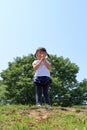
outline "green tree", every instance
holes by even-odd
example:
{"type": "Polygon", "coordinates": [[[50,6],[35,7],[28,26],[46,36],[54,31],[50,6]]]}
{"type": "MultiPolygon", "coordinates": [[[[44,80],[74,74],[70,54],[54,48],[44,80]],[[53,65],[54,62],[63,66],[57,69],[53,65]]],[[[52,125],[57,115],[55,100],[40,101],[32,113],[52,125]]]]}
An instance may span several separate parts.
{"type": "Polygon", "coordinates": [[[53,80],[53,85],[52,83],[50,94],[52,98],[52,103],[54,103],[58,105],[65,106],[72,105],[71,98],[71,94],[74,87],[75,89],[75,87],[77,83],[76,77],[79,70],[79,68],[75,63],[71,63],[71,60],[70,62],[69,58],[64,59],[61,55],[61,57],[57,57],[56,55],[52,55],[50,59],[51,65],[52,63],[52,68],[53,68],[51,73],[53,80]]]}
{"type": "Polygon", "coordinates": [[[6,87],[8,86],[4,85],[3,84],[2,80],[0,80],[0,103],[3,103],[1,104],[5,103],[6,97],[5,95],[6,91],[6,87]]]}
{"type": "Polygon", "coordinates": [[[18,58],[14,59],[14,62],[10,63],[12,62],[9,62],[8,67],[8,69],[7,69],[1,73],[1,77],[3,78],[4,85],[5,83],[8,87],[6,89],[7,91],[6,96],[8,101],[9,99],[11,103],[19,103],[26,104],[30,103],[31,104],[35,102],[35,99],[34,94],[32,94],[34,91],[34,87],[32,83],[33,72],[32,63],[34,59],[33,55],[31,54],[28,56],[24,56],[23,58],[17,57],[18,58]]]}
{"type": "Polygon", "coordinates": [[[78,83],[76,87],[72,90],[71,96],[72,100],[72,104],[76,105],[83,104],[87,104],[87,79],[84,79],[82,82],[78,83]]]}
{"type": "MultiPolygon", "coordinates": [[[[49,92],[50,94],[51,103],[55,105],[68,106],[70,106],[76,104],[81,104],[85,101],[87,101],[87,81],[85,80],[79,84],[76,78],[79,71],[79,67],[74,63],[71,63],[70,59],[69,61],[69,58],[64,59],[63,57],[58,57],[55,55],[51,55],[49,59],[47,59],[51,62],[52,66],[51,74],[52,80],[53,81],[51,85],[50,86],[49,92]]],[[[14,59],[14,62],[9,62],[8,67],[8,68],[1,73],[1,76],[3,80],[3,85],[4,83],[7,87],[6,88],[6,92],[5,94],[7,98],[8,101],[9,99],[11,103],[15,103],[30,104],[34,104],[35,102],[35,87],[32,82],[33,74],[34,76],[34,71],[32,65],[33,60],[34,62],[34,58],[32,54],[25,56],[23,58],[17,57],[18,58],[14,59]]]]}

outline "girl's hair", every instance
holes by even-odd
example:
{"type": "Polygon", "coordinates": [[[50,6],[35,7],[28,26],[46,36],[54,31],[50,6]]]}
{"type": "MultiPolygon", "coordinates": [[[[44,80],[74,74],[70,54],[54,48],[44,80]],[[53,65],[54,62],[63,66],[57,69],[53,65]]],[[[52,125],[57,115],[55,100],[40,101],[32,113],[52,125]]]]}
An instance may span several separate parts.
{"type": "Polygon", "coordinates": [[[35,53],[34,56],[36,59],[36,55],[38,51],[42,51],[46,52],[47,56],[50,57],[50,56],[47,52],[45,48],[41,47],[40,47],[38,48],[37,48],[35,53]]]}

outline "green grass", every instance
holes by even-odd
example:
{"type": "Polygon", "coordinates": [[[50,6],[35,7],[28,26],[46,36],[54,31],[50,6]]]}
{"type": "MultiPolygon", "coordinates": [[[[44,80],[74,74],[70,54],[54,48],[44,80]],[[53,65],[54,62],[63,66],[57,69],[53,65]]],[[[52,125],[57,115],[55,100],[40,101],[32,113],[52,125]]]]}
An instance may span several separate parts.
{"type": "Polygon", "coordinates": [[[8,105],[1,105],[0,108],[0,130],[87,130],[87,107],[81,107],[83,106],[76,107],[76,106],[72,108],[56,107],[47,108],[46,106],[39,108],[35,106],[12,105],[6,106],[8,105]]]}

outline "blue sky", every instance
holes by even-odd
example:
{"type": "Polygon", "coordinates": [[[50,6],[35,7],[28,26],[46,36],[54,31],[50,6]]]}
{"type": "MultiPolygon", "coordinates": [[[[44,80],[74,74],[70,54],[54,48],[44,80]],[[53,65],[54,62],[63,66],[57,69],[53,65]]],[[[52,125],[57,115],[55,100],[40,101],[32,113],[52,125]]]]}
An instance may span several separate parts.
{"type": "Polygon", "coordinates": [[[31,53],[34,53],[37,47],[41,46],[46,48],[49,54],[55,54],[58,56],[62,56],[65,58],[69,57],[68,58],[72,61],[70,62],[76,63],[79,67],[80,68],[79,72],[77,76],[78,81],[82,81],[85,78],[87,78],[87,72],[86,68],[87,64],[87,14],[87,0],[0,0],[0,72],[4,70],[8,67],[8,61],[12,62],[14,58],[19,57],[26,56],[31,53]]]}

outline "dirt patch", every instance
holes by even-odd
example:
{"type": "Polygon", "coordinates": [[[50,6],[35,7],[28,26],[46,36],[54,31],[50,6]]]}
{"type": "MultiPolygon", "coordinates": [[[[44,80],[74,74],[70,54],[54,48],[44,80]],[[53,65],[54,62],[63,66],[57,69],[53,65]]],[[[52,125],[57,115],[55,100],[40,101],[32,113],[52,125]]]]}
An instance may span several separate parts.
{"type": "Polygon", "coordinates": [[[75,112],[75,109],[65,108],[36,108],[38,109],[33,109],[25,110],[23,113],[22,111],[22,115],[24,112],[25,116],[27,113],[30,118],[34,118],[38,119],[39,118],[43,118],[44,119],[49,117],[49,115],[61,112],[63,113],[68,112],[75,112]]]}
{"type": "Polygon", "coordinates": [[[14,113],[19,115],[24,116],[31,118],[40,119],[45,119],[49,117],[51,115],[57,113],[78,113],[76,114],[87,112],[87,109],[80,108],[76,109],[77,108],[63,107],[53,107],[49,108],[42,107],[38,108],[33,108],[22,110],[14,110],[9,113],[7,112],[6,114],[14,113]]]}
{"type": "Polygon", "coordinates": [[[87,109],[82,109],[84,108],[80,109],[72,108],[66,107],[68,108],[64,107],[66,108],[62,107],[58,107],[60,108],[47,108],[49,109],[45,108],[31,109],[29,111],[30,115],[28,116],[36,118],[44,117],[45,118],[46,117],[47,118],[50,114],[59,113],[59,112],[66,113],[64,112],[69,113],[73,113],[71,112],[76,113],[82,113],[87,112],[87,109]]]}
{"type": "Polygon", "coordinates": [[[50,113],[51,112],[47,110],[42,108],[38,108],[40,109],[33,110],[29,110],[30,112],[30,113],[29,117],[33,117],[37,119],[40,118],[47,118],[50,113]]]}

